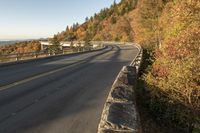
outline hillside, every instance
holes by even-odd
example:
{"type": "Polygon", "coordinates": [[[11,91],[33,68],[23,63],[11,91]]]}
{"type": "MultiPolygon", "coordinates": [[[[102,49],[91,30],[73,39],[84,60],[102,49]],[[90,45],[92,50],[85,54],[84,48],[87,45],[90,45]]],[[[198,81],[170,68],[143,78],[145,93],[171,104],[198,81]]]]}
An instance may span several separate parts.
{"type": "Polygon", "coordinates": [[[105,8],[100,11],[100,13],[95,14],[90,18],[86,18],[86,22],[84,24],[78,25],[80,24],[75,24],[71,27],[67,27],[66,30],[56,35],[60,41],[68,40],[66,41],[77,40],[93,40],[97,41],[101,40],[110,41],[114,40],[115,41],[133,41],[133,31],[130,24],[131,21],[128,14],[131,11],[135,8],[137,4],[137,0],[122,0],[119,4],[113,3],[113,5],[109,8],[105,8]]]}
{"type": "Polygon", "coordinates": [[[172,128],[173,127],[181,132],[188,133],[195,133],[200,132],[200,99],[199,101],[200,93],[200,68],[199,64],[200,58],[200,1],[198,0],[139,0],[136,10],[131,12],[130,17],[134,19],[131,23],[134,33],[134,40],[143,46],[146,59],[144,65],[147,68],[144,72],[143,79],[144,89],[139,93],[143,99],[140,99],[151,112],[151,113],[159,122],[172,128]],[[149,91],[145,91],[147,87],[149,91]]]}
{"type": "Polygon", "coordinates": [[[41,48],[40,43],[39,41],[26,41],[24,42],[18,42],[14,44],[11,43],[10,45],[10,43],[7,45],[0,46],[0,55],[3,54],[7,54],[22,53],[33,52],[40,51],[41,48]]]}

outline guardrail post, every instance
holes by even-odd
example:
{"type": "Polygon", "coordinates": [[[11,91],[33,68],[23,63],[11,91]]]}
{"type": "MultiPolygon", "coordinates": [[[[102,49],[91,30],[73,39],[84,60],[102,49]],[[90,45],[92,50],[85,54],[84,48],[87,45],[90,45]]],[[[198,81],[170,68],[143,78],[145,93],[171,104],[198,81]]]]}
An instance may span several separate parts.
{"type": "Polygon", "coordinates": [[[37,52],[35,52],[35,58],[39,57],[38,56],[37,52]]]}
{"type": "Polygon", "coordinates": [[[19,61],[19,54],[16,54],[16,61],[19,61]]]}
{"type": "MultiPolygon", "coordinates": [[[[31,58],[38,58],[43,57],[47,56],[46,57],[50,56],[55,55],[55,53],[47,51],[46,50],[48,49],[44,50],[36,52],[37,51],[33,52],[21,53],[12,54],[4,55],[0,55],[0,62],[6,62],[11,60],[12,58],[12,61],[27,60],[31,58]]],[[[86,51],[90,51],[100,49],[104,47],[103,42],[98,43],[97,41],[95,44],[96,44],[96,43],[100,45],[97,47],[83,47],[77,46],[76,49],[68,51],[64,51],[64,50],[58,53],[61,54],[67,54],[77,52],[77,53],[86,51]]]]}

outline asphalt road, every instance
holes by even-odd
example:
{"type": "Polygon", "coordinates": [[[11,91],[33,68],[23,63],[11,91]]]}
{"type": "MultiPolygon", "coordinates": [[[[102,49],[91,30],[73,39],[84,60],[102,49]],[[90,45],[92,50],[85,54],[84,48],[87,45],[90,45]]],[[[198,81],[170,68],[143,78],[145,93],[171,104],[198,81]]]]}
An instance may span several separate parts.
{"type": "Polygon", "coordinates": [[[134,46],[112,45],[114,46],[109,46],[104,50],[88,53],[77,55],[71,55],[36,61],[4,67],[0,67],[0,133],[96,133],[102,110],[112,84],[123,65],[129,65],[138,52],[138,49],[134,46]]]}

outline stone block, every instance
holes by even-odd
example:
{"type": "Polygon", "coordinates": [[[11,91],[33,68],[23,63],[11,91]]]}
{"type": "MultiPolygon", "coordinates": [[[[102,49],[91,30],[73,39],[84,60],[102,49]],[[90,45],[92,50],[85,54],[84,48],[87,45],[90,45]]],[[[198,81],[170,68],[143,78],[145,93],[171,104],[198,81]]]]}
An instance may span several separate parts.
{"type": "Polygon", "coordinates": [[[99,126],[99,132],[97,133],[105,133],[109,131],[112,133],[114,131],[119,132],[119,131],[123,133],[123,132],[132,133],[137,133],[139,128],[138,122],[138,118],[139,118],[137,113],[136,108],[134,104],[118,103],[106,103],[106,107],[104,109],[103,116],[102,114],[102,119],[99,126]]]}

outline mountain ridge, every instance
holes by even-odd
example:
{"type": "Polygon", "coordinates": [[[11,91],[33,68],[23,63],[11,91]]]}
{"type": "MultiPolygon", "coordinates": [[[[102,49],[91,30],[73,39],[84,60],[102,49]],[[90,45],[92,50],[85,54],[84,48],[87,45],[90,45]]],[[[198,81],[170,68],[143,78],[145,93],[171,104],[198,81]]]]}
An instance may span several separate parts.
{"type": "Polygon", "coordinates": [[[86,18],[86,22],[80,25],[76,23],[72,25],[74,26],[69,27],[67,26],[66,30],[61,32],[56,35],[55,36],[61,41],[66,40],[68,41],[77,40],[81,41],[86,40],[93,40],[98,41],[102,40],[109,41],[133,41],[133,37],[129,19],[128,14],[131,11],[135,8],[137,4],[137,0],[123,0],[117,4],[116,2],[113,3],[110,8],[106,8],[102,9],[99,13],[95,13],[91,18],[86,18]]]}

